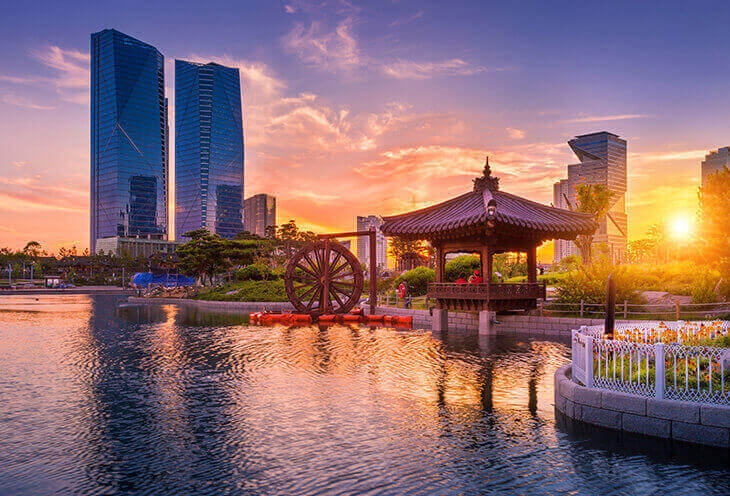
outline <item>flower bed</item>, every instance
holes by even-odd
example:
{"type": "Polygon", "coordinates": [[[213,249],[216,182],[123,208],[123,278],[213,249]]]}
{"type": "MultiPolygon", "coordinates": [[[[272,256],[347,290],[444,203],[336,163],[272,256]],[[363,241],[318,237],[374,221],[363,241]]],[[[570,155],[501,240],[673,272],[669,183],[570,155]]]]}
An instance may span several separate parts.
{"type": "Polygon", "coordinates": [[[649,397],[718,404],[730,405],[730,322],[715,321],[711,322],[679,322],[669,323],[657,322],[638,325],[616,325],[614,339],[605,339],[602,326],[585,327],[573,332],[573,379],[589,387],[620,391],[649,397]]]}

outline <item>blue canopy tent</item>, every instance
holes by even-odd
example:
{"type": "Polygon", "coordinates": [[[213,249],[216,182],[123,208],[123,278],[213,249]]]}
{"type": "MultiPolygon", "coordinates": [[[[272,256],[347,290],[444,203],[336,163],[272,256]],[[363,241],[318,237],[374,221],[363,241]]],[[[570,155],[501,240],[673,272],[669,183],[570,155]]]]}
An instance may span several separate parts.
{"type": "Polygon", "coordinates": [[[132,285],[138,287],[145,288],[152,284],[167,287],[171,287],[190,286],[194,285],[194,278],[188,277],[178,274],[155,274],[147,272],[149,273],[135,273],[132,278],[132,285]]]}

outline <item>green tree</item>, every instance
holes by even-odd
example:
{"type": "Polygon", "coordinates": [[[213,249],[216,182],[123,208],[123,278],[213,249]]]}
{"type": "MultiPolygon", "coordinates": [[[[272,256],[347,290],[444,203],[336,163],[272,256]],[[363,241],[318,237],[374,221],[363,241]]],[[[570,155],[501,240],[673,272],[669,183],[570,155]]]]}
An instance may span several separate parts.
{"type": "Polygon", "coordinates": [[[225,240],[216,234],[212,234],[203,228],[185,233],[184,236],[190,240],[179,246],[176,251],[176,265],[179,272],[199,278],[204,282],[212,283],[213,276],[224,272],[229,269],[230,263],[227,251],[229,247],[225,240]]]}
{"type": "MultiPolygon", "coordinates": [[[[604,184],[581,184],[576,187],[577,201],[577,210],[580,212],[593,214],[597,222],[604,220],[612,202],[613,194],[604,184]]],[[[576,236],[575,243],[580,252],[583,264],[589,264],[592,257],[592,247],[594,234],[576,236]]]]}
{"type": "Polygon", "coordinates": [[[22,251],[28,258],[33,259],[37,258],[42,255],[43,251],[40,243],[36,241],[29,241],[25,246],[22,251]]]}
{"type": "Polygon", "coordinates": [[[708,176],[705,186],[699,189],[699,236],[704,246],[703,254],[706,260],[714,265],[730,253],[730,169],[724,168],[708,176]]]}
{"type": "Polygon", "coordinates": [[[413,254],[421,256],[428,257],[430,252],[430,246],[424,240],[412,240],[396,236],[390,237],[388,250],[390,255],[397,260],[401,259],[405,255],[413,254]]]}
{"type": "Polygon", "coordinates": [[[301,231],[298,227],[295,220],[293,219],[278,227],[277,234],[277,247],[283,258],[277,262],[284,263],[294,255],[296,251],[300,249],[305,243],[316,241],[316,234],[310,231],[301,231]]]}

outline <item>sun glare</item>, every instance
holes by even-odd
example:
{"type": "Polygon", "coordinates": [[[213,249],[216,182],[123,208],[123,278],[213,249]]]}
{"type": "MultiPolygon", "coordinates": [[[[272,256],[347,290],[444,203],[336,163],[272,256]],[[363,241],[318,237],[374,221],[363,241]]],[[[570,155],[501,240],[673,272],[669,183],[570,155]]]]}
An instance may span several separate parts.
{"type": "Polygon", "coordinates": [[[679,217],[674,219],[671,225],[671,232],[672,236],[676,239],[685,239],[691,236],[692,232],[692,223],[688,218],[684,217],[679,217]]]}

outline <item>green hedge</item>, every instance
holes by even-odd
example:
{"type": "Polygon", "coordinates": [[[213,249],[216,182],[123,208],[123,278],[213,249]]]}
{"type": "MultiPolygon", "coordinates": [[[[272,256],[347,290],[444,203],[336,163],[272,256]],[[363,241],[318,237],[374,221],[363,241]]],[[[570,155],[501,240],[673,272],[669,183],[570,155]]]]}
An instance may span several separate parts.
{"type": "Polygon", "coordinates": [[[435,281],[435,271],[426,267],[418,267],[404,273],[394,281],[394,287],[397,288],[404,280],[408,286],[409,296],[421,296],[426,294],[428,283],[435,281]]]}
{"type": "Polygon", "coordinates": [[[467,278],[474,273],[474,271],[481,268],[480,256],[472,255],[461,255],[454,258],[445,264],[444,271],[444,276],[447,282],[455,282],[462,274],[467,278]]]}
{"type": "Polygon", "coordinates": [[[195,299],[215,301],[232,301],[255,302],[281,302],[288,301],[283,280],[279,279],[271,281],[245,281],[227,285],[200,292],[195,299]]]}
{"type": "Polygon", "coordinates": [[[236,280],[241,281],[255,281],[274,280],[279,278],[281,274],[279,271],[272,270],[269,265],[259,262],[257,263],[249,264],[236,272],[236,280]]]}

